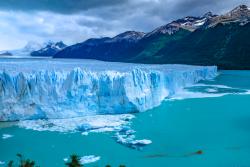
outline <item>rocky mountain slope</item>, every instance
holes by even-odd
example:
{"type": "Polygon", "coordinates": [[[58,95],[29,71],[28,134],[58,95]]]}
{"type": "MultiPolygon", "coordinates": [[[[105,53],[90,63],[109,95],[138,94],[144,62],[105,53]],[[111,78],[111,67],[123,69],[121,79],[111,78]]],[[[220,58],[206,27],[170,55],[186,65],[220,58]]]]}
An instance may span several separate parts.
{"type": "Polygon", "coordinates": [[[113,38],[90,39],[82,43],[70,46],[57,53],[54,57],[59,58],[80,58],[95,59],[107,61],[116,61],[140,63],[155,63],[160,64],[165,63],[184,64],[207,65],[217,65],[222,69],[250,69],[250,58],[249,54],[250,42],[249,44],[250,30],[249,22],[250,18],[250,9],[245,5],[240,5],[228,13],[221,15],[215,15],[209,12],[200,17],[189,16],[173,21],[150,32],[145,34],[140,32],[131,31],[120,34],[113,38]]]}

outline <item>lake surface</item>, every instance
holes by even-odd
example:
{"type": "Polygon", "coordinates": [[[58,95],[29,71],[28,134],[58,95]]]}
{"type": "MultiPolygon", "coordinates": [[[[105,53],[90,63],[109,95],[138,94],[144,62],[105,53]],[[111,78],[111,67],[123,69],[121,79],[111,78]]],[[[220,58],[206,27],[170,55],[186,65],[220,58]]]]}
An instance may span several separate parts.
{"type": "Polygon", "coordinates": [[[83,156],[94,155],[101,159],[93,163],[86,164],[86,166],[104,166],[109,163],[112,166],[117,166],[123,164],[129,167],[148,166],[161,166],[182,167],[186,166],[195,167],[246,167],[250,166],[250,111],[249,107],[250,97],[248,91],[250,88],[250,71],[219,71],[220,75],[215,80],[211,81],[202,82],[195,86],[190,88],[171,99],[166,99],[160,106],[145,112],[133,114],[134,118],[130,120],[127,126],[136,132],[133,134],[139,139],[146,139],[152,141],[152,143],[143,147],[135,148],[128,147],[128,145],[118,143],[114,137],[116,132],[106,132],[82,134],[81,132],[64,132],[38,131],[30,129],[22,128],[14,123],[0,123],[0,143],[0,161],[6,161],[16,158],[15,154],[20,153],[27,157],[35,160],[39,166],[54,167],[64,166],[64,159],[73,153],[83,156]],[[12,137],[8,136],[1,136],[5,134],[13,135],[12,137]]]}

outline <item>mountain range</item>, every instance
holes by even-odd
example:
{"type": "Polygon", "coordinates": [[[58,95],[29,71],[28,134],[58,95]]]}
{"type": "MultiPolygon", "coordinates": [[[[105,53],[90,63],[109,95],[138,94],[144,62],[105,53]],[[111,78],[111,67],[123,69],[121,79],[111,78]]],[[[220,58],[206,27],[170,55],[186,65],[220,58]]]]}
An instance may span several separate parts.
{"type": "Polygon", "coordinates": [[[6,56],[23,57],[27,57],[34,56],[41,57],[52,57],[58,52],[67,47],[62,41],[56,42],[49,41],[42,44],[39,43],[34,41],[29,41],[24,47],[20,49],[12,50],[0,51],[0,56],[6,56]]]}
{"type": "Polygon", "coordinates": [[[148,33],[129,31],[122,33],[112,38],[108,37],[102,38],[93,38],[77,44],[66,47],[54,54],[53,58],[70,58],[93,59],[108,61],[114,61],[140,63],[173,64],[209,65],[216,65],[221,69],[250,69],[250,22],[250,9],[245,5],[240,5],[229,12],[222,15],[215,15],[209,12],[199,17],[188,16],[171,22],[156,29],[148,33]]]}

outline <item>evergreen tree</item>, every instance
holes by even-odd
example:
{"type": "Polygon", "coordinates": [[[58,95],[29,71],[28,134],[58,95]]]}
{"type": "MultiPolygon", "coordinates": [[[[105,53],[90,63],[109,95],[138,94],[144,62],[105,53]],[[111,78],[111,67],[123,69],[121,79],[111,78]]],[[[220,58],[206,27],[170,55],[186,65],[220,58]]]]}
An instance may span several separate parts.
{"type": "Polygon", "coordinates": [[[10,162],[9,160],[8,167],[13,167],[13,165],[14,161],[12,159],[10,162]]]}
{"type": "Polygon", "coordinates": [[[75,154],[70,156],[71,160],[71,162],[69,162],[65,163],[66,166],[71,167],[83,167],[83,166],[80,162],[80,158],[76,155],[75,154]]]}
{"type": "Polygon", "coordinates": [[[25,160],[21,154],[17,154],[18,158],[19,156],[20,162],[19,167],[35,167],[35,162],[29,159],[25,160]]]}

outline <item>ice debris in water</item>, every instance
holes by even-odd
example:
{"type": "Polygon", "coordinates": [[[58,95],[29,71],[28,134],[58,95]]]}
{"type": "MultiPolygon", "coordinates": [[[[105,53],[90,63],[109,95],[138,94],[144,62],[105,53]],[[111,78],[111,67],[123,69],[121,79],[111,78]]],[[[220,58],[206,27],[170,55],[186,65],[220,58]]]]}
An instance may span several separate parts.
{"type": "Polygon", "coordinates": [[[68,158],[64,158],[63,161],[66,162],[68,161],[68,158]]]}
{"type": "Polygon", "coordinates": [[[6,163],[4,161],[0,161],[0,165],[4,165],[6,163]]]}
{"type": "Polygon", "coordinates": [[[151,144],[152,142],[151,140],[145,139],[140,140],[136,139],[135,132],[136,131],[132,130],[129,126],[124,126],[118,131],[117,131],[113,137],[117,142],[128,147],[135,149],[140,150],[145,146],[151,144]]]}
{"type": "Polygon", "coordinates": [[[110,132],[114,131],[116,133],[113,137],[117,142],[131,148],[140,150],[144,146],[151,144],[151,141],[146,139],[138,140],[135,136],[135,131],[131,129],[130,124],[130,120],[134,118],[134,116],[130,114],[122,114],[118,115],[104,115],[88,116],[76,118],[64,119],[59,119],[37,120],[29,120],[19,121],[18,126],[23,128],[35,130],[40,131],[47,131],[70,132],[81,132],[82,135],[88,135],[91,131],[96,133],[101,132],[110,132]]]}
{"type": "Polygon", "coordinates": [[[235,88],[224,85],[203,84],[202,84],[195,84],[180,91],[170,98],[170,100],[182,99],[193,98],[200,98],[215,97],[219,97],[231,94],[239,94],[243,95],[245,94],[249,94],[250,91],[245,89],[235,88]]]}
{"type": "Polygon", "coordinates": [[[13,137],[13,135],[7,134],[3,134],[2,137],[2,139],[7,139],[13,137]]]}
{"type": "Polygon", "coordinates": [[[40,131],[49,131],[68,132],[81,132],[85,134],[89,132],[101,132],[114,131],[115,129],[119,129],[120,126],[128,124],[130,120],[134,118],[134,116],[130,114],[122,114],[118,115],[102,115],[88,116],[75,118],[63,119],[59,119],[37,120],[29,120],[19,121],[18,126],[23,128],[35,130],[40,131]]]}

